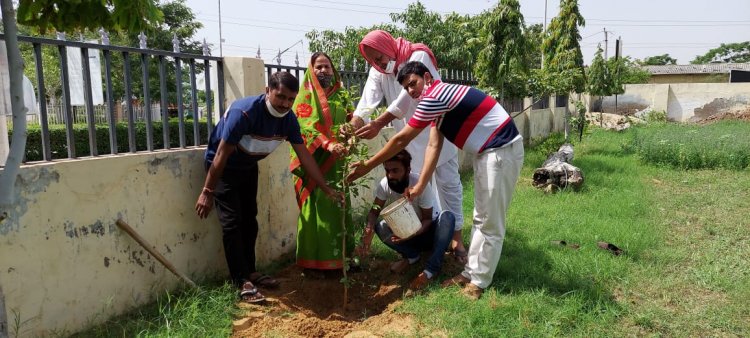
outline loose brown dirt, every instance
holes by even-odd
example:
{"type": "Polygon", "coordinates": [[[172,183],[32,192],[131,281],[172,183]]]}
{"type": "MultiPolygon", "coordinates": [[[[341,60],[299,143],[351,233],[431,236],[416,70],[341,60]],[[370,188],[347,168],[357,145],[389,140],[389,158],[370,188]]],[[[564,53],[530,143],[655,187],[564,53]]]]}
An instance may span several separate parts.
{"type": "Polygon", "coordinates": [[[709,116],[697,122],[700,124],[709,124],[717,121],[724,120],[737,120],[750,121],[750,109],[746,109],[742,110],[736,110],[725,112],[719,113],[709,116]]]}
{"type": "MultiPolygon", "coordinates": [[[[419,332],[419,327],[409,316],[395,311],[405,295],[409,281],[421,271],[426,258],[423,259],[401,275],[392,274],[389,270],[390,261],[379,259],[368,259],[362,272],[348,274],[352,284],[348,292],[348,304],[343,306],[344,287],[341,281],[341,271],[330,271],[321,276],[306,275],[302,269],[294,265],[285,268],[275,276],[282,284],[278,290],[261,290],[268,300],[264,305],[252,305],[243,303],[239,305],[244,311],[244,315],[234,322],[233,337],[351,337],[413,336],[419,332]]],[[[443,274],[454,274],[460,272],[461,267],[452,257],[446,256],[443,274]]]]}

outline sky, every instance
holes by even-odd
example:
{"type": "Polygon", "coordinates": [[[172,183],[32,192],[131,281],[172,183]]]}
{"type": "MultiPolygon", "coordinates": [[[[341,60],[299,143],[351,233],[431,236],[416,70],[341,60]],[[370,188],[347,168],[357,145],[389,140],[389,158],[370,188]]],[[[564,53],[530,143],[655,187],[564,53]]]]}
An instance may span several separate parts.
{"type": "MultiPolygon", "coordinates": [[[[696,57],[721,44],[750,40],[750,0],[579,0],[580,11],[587,23],[580,29],[582,53],[586,64],[590,64],[598,44],[605,48],[605,35],[608,39],[608,55],[614,55],[616,38],[620,37],[623,42],[623,54],[637,59],[668,53],[681,64],[687,64],[696,57]]],[[[296,0],[187,0],[186,3],[204,26],[195,37],[213,44],[212,55],[219,55],[219,6],[221,6],[221,36],[224,40],[221,51],[224,56],[256,56],[259,48],[265,63],[275,63],[279,50],[287,50],[282,56],[282,65],[294,65],[296,53],[303,66],[310,54],[304,34],[313,29],[330,29],[341,31],[347,26],[358,27],[391,22],[388,13],[403,11],[411,1],[382,0],[378,1],[334,0],[301,1],[296,0]]],[[[498,1],[478,0],[421,0],[422,4],[429,10],[446,14],[452,12],[474,15],[491,8],[498,1]]],[[[559,12],[559,0],[520,0],[522,12],[527,24],[544,22],[546,2],[547,23],[559,12]]]]}

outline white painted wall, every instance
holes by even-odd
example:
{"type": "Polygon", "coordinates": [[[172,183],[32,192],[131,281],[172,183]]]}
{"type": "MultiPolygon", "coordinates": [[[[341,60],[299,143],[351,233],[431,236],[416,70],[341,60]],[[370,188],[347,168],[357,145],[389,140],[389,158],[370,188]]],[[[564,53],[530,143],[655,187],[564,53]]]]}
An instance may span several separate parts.
{"type": "MultiPolygon", "coordinates": [[[[669,120],[682,122],[697,118],[703,118],[715,114],[729,111],[750,109],[750,83],[680,83],[678,84],[638,84],[625,86],[625,93],[617,97],[617,112],[622,113],[626,112],[631,113],[642,110],[649,109],[657,111],[666,111],[669,120]]],[[[602,108],[603,112],[614,112],[615,106],[615,96],[603,97],[602,108]]]]}

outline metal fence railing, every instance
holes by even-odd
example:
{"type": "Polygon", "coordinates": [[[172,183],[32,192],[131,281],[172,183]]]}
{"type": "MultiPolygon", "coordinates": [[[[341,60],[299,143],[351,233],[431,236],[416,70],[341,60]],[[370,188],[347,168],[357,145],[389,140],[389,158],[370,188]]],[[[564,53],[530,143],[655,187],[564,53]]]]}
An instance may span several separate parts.
{"type": "MultiPolygon", "coordinates": [[[[127,122],[127,146],[124,151],[134,153],[142,150],[155,151],[154,122],[161,121],[162,139],[162,148],[169,150],[173,133],[169,127],[169,116],[174,116],[178,119],[179,147],[184,148],[188,146],[186,137],[188,128],[186,118],[188,114],[192,114],[192,145],[197,146],[207,144],[207,137],[213,125],[212,120],[213,99],[217,100],[220,111],[224,110],[224,91],[223,58],[210,56],[205,45],[203,55],[180,53],[178,40],[173,40],[175,48],[172,52],[145,48],[145,36],[140,48],[109,45],[103,33],[103,44],[23,36],[18,37],[20,47],[30,45],[35,63],[37,99],[46,103],[47,92],[44,81],[52,76],[46,73],[42,59],[43,47],[45,53],[55,53],[59,58],[60,103],[56,105],[39,104],[38,117],[31,117],[30,122],[39,124],[41,131],[41,160],[53,161],[49,125],[61,123],[65,125],[64,158],[78,158],[78,154],[74,124],[79,123],[85,124],[87,131],[88,151],[79,151],[87,156],[96,156],[100,154],[96,134],[107,130],[109,146],[106,151],[114,155],[121,152],[118,148],[118,121],[127,122]],[[75,106],[71,100],[71,75],[81,76],[83,83],[83,104],[75,106]],[[136,124],[143,120],[145,132],[145,147],[136,146],[136,124]],[[218,84],[216,92],[212,91],[210,78],[212,68],[217,72],[218,84]],[[101,75],[105,80],[101,85],[103,93],[94,91],[92,84],[101,75]],[[199,67],[205,79],[205,87],[197,88],[196,81],[199,67]],[[71,68],[68,61],[69,56],[77,57],[80,52],[80,64],[71,68]],[[116,103],[117,97],[134,98],[134,92],[141,92],[140,100],[126,100],[116,103]],[[198,101],[199,90],[205,93],[204,104],[199,108],[198,101]],[[104,97],[101,105],[94,105],[94,96],[104,97]],[[124,93],[114,92],[115,85],[124,87],[124,93]],[[140,81],[140,88],[133,88],[133,82],[138,77],[140,81]],[[200,130],[202,118],[205,122],[206,134],[200,130]],[[102,75],[92,72],[92,68],[104,70],[102,75]],[[174,83],[168,80],[168,75],[175,74],[174,83]],[[152,92],[158,93],[157,97],[151,97],[152,92]],[[94,53],[98,57],[89,57],[94,53]],[[112,77],[117,74],[117,81],[112,77]]],[[[0,39],[5,40],[4,34],[0,34],[0,39]]],[[[62,157],[58,154],[54,158],[62,157]]]]}

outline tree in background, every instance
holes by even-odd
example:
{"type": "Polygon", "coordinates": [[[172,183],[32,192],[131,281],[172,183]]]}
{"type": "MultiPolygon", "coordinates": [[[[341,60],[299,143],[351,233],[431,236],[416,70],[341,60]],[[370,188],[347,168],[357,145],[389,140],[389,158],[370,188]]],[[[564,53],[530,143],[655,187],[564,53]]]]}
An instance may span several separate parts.
{"type": "Polygon", "coordinates": [[[599,44],[597,47],[597,51],[591,65],[588,70],[588,91],[591,95],[600,96],[608,96],[612,94],[613,84],[613,78],[607,62],[603,57],[603,50],[599,44]]]}
{"type": "MultiPolygon", "coordinates": [[[[344,67],[348,70],[352,69],[355,60],[357,59],[358,69],[364,69],[363,65],[366,60],[360,55],[358,45],[361,40],[369,31],[378,29],[386,31],[395,37],[401,36],[403,33],[399,28],[391,24],[384,24],[368,27],[347,27],[343,32],[339,32],[332,30],[313,30],[305,34],[309,42],[309,50],[314,53],[320,51],[327,53],[331,58],[334,63],[334,67],[339,68],[339,63],[343,60],[344,67]]],[[[302,62],[301,66],[307,66],[306,62],[302,62]]]]}
{"type": "Polygon", "coordinates": [[[608,67],[613,79],[612,94],[620,94],[624,93],[624,84],[631,84],[648,83],[650,79],[651,74],[640,66],[639,64],[627,55],[626,57],[621,57],[617,59],[613,58],[607,59],[608,67]]]}
{"type": "Polygon", "coordinates": [[[745,63],[750,62],[750,41],[736,43],[722,44],[718,47],[710,50],[705,54],[701,56],[697,56],[691,63],[692,64],[721,63],[745,63]]]}
{"type": "Polygon", "coordinates": [[[640,63],[642,65],[674,65],[677,63],[677,59],[672,58],[668,53],[667,54],[652,56],[644,58],[640,63]]]}
{"type": "Polygon", "coordinates": [[[544,37],[543,26],[542,24],[532,24],[525,27],[524,32],[524,37],[527,43],[528,47],[526,53],[530,61],[529,66],[528,64],[529,69],[537,69],[541,68],[542,54],[542,49],[544,37]]]}
{"type": "Polygon", "coordinates": [[[542,78],[548,81],[557,76],[566,76],[572,78],[550,82],[555,94],[566,94],[572,91],[579,93],[585,91],[585,74],[583,68],[583,59],[579,43],[581,39],[578,26],[585,26],[585,21],[579,10],[577,0],[560,0],[560,11],[557,17],[553,18],[550,23],[548,33],[543,42],[544,60],[543,70],[548,74],[543,74],[542,78]]]}
{"type": "Polygon", "coordinates": [[[420,1],[409,5],[403,13],[391,13],[391,19],[397,24],[403,24],[402,37],[412,42],[420,42],[426,44],[434,52],[437,59],[439,68],[466,71],[473,69],[476,56],[483,47],[480,37],[480,31],[483,25],[486,13],[474,16],[464,15],[453,13],[444,16],[439,13],[428,11],[420,1]]]}
{"type": "Polygon", "coordinates": [[[523,16],[520,11],[520,6],[518,0],[501,0],[484,18],[481,36],[484,47],[479,53],[477,61],[474,68],[481,87],[494,96],[504,99],[522,98],[527,95],[527,82],[531,60],[528,51],[533,48],[527,44],[523,30],[524,24],[523,16]]]}
{"type": "Polygon", "coordinates": [[[346,69],[351,69],[354,59],[360,66],[366,61],[359,53],[358,44],[367,32],[377,29],[385,30],[396,38],[402,37],[412,42],[427,44],[435,53],[439,68],[466,71],[473,69],[475,57],[483,46],[479,36],[483,18],[482,14],[475,16],[461,15],[454,13],[444,16],[439,13],[428,11],[421,3],[417,2],[409,5],[404,12],[390,14],[394,24],[384,24],[367,27],[348,27],[342,32],[330,30],[312,30],[304,35],[309,41],[309,48],[310,52],[323,51],[330,55],[336,64],[343,58],[346,69]],[[400,28],[395,24],[402,24],[405,28],[400,28]]]}

